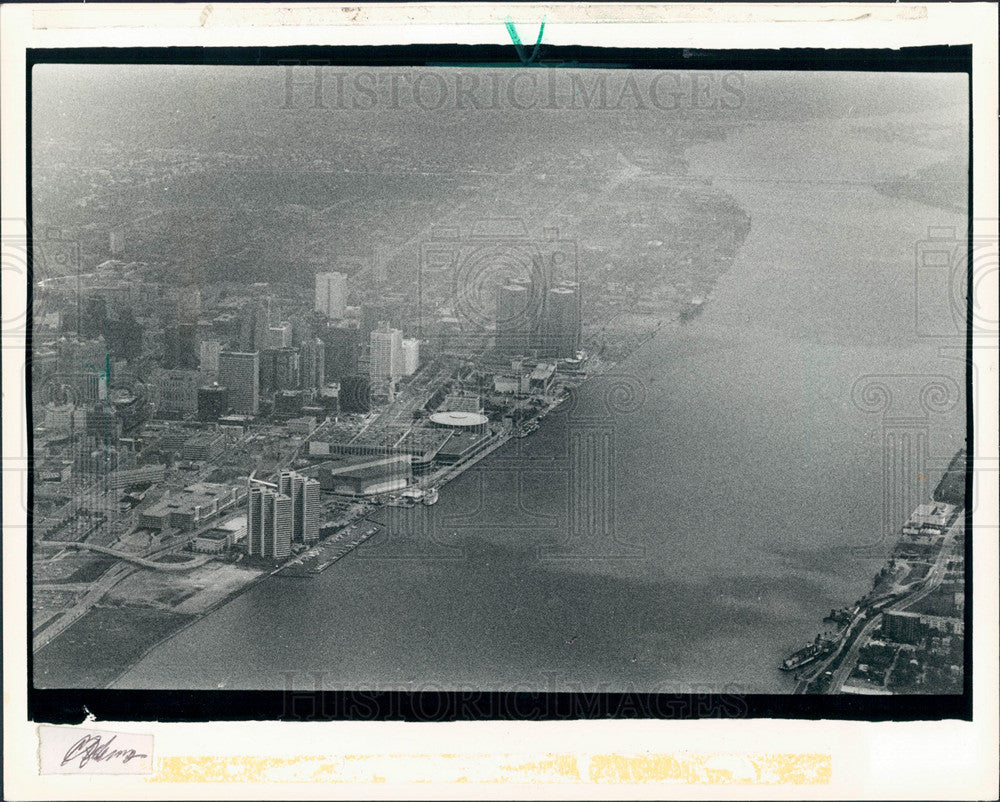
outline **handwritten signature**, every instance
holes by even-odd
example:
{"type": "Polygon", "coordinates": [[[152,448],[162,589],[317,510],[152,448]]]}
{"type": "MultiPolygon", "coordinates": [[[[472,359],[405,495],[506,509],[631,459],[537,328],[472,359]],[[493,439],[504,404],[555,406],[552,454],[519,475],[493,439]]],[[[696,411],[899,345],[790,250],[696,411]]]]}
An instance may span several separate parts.
{"type": "Polygon", "coordinates": [[[147,758],[147,754],[137,752],[133,749],[112,749],[112,745],[118,736],[113,734],[106,742],[102,742],[101,735],[86,735],[77,741],[67,750],[61,762],[63,766],[79,759],[79,768],[83,768],[91,761],[98,763],[119,760],[125,764],[134,759],[147,758]]]}

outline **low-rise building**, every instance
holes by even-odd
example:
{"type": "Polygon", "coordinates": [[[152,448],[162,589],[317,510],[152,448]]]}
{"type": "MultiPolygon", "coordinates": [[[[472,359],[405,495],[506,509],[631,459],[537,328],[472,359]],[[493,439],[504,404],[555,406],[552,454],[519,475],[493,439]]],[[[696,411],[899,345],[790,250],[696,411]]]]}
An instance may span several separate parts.
{"type": "Polygon", "coordinates": [[[141,513],[139,523],[142,528],[161,529],[169,527],[190,531],[207,523],[239,502],[245,494],[235,487],[208,483],[199,483],[186,487],[180,491],[169,494],[141,513]]]}
{"type": "Polygon", "coordinates": [[[210,460],[216,458],[221,452],[224,446],[224,437],[222,433],[217,431],[210,431],[196,434],[184,442],[180,452],[181,458],[187,460],[210,460]]]}
{"type": "Polygon", "coordinates": [[[191,542],[191,547],[193,551],[201,553],[216,554],[222,553],[232,544],[229,533],[225,530],[217,529],[211,529],[195,537],[191,542]]]}
{"type": "Polygon", "coordinates": [[[371,495],[395,491],[407,487],[412,480],[411,454],[400,454],[378,457],[343,457],[323,463],[317,469],[321,489],[330,492],[349,495],[371,495]]]}
{"type": "Polygon", "coordinates": [[[289,432],[293,434],[298,434],[303,436],[307,436],[315,430],[317,422],[315,417],[305,416],[289,420],[286,424],[289,432]]]}

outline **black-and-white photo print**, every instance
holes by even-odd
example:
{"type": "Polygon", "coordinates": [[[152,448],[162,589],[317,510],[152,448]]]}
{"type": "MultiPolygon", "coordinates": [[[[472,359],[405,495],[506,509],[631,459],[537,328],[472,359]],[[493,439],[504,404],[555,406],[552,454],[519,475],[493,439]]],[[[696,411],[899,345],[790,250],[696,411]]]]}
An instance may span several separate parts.
{"type": "Polygon", "coordinates": [[[38,688],[604,692],[695,694],[963,694],[965,678],[969,88],[965,73],[675,70],[587,67],[84,64],[35,64],[30,96],[33,257],[30,364],[33,463],[31,555],[33,682],[38,688]]]}

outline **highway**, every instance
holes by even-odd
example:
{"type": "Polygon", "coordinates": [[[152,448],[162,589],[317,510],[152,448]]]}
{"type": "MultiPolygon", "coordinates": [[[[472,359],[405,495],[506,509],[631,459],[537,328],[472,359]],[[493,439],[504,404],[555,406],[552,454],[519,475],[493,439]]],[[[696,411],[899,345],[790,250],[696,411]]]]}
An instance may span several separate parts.
{"type": "Polygon", "coordinates": [[[98,580],[90,585],[90,590],[71,607],[66,610],[52,621],[41,633],[34,635],[33,640],[33,651],[37,652],[85,615],[114,586],[138,569],[127,563],[116,563],[98,580]]]}

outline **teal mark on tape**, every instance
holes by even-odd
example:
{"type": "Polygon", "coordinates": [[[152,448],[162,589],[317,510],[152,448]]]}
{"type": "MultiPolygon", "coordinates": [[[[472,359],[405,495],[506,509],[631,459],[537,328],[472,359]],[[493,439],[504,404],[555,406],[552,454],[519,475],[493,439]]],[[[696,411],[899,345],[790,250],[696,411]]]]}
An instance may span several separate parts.
{"type": "Polygon", "coordinates": [[[545,24],[545,19],[543,16],[540,26],[536,42],[530,56],[526,56],[525,49],[518,34],[512,19],[508,16],[505,21],[505,25],[509,35],[521,60],[522,64],[529,64],[536,58],[542,41],[545,24]]]}

